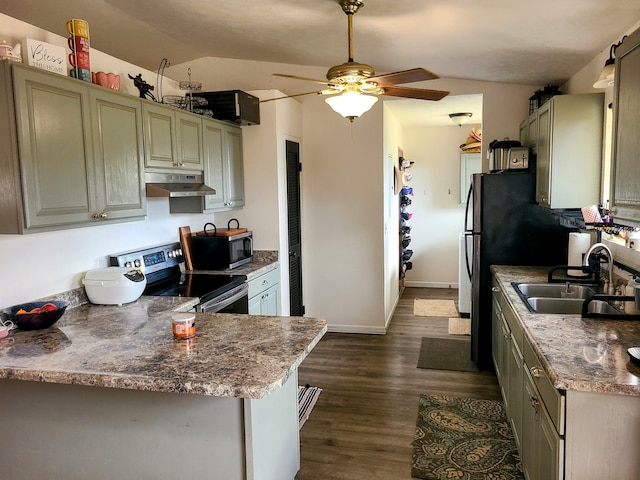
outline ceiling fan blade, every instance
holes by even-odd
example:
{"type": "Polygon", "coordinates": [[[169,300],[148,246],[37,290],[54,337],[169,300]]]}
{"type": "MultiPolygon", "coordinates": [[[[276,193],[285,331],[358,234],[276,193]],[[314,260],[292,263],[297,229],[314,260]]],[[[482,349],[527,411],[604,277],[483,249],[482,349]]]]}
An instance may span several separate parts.
{"type": "Polygon", "coordinates": [[[330,89],[325,89],[308,92],[290,95],[273,98],[270,99],[260,100],[259,103],[263,103],[282,99],[291,98],[308,95],[314,94],[323,95],[327,95],[340,93],[340,90],[334,89],[328,88],[330,89]]]}
{"type": "Polygon", "coordinates": [[[423,81],[431,80],[439,78],[437,75],[423,68],[416,68],[407,70],[381,75],[374,77],[368,78],[366,82],[375,82],[381,87],[391,86],[401,84],[423,81]]]}
{"type": "Polygon", "coordinates": [[[321,80],[305,77],[293,75],[275,73],[272,75],[276,76],[293,79],[313,82],[325,85],[329,83],[325,80],[321,80]]]}
{"type": "Polygon", "coordinates": [[[399,87],[390,86],[382,88],[384,95],[425,100],[430,100],[435,101],[440,100],[449,94],[449,92],[445,91],[399,87]]]}

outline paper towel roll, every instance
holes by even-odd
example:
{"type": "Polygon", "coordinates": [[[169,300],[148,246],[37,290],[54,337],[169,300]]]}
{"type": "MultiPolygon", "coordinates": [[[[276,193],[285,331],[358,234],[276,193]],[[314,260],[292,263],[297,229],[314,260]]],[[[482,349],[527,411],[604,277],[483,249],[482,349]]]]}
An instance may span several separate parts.
{"type": "MultiPolygon", "coordinates": [[[[579,266],[584,264],[584,257],[591,245],[591,235],[588,233],[569,232],[568,251],[568,266],[579,266]]],[[[567,274],[574,277],[582,277],[590,275],[579,270],[568,270],[567,274]]]]}

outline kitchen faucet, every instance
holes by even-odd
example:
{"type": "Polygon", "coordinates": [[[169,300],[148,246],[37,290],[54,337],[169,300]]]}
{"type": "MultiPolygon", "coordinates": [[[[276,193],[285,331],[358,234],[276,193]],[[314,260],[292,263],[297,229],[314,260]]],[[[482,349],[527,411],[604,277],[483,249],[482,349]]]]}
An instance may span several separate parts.
{"type": "MultiPolygon", "coordinates": [[[[592,253],[597,250],[603,250],[607,253],[609,266],[608,295],[615,295],[615,289],[613,281],[613,254],[611,250],[608,246],[603,243],[596,243],[591,246],[585,255],[584,260],[584,266],[589,267],[589,259],[592,253]]],[[[598,266],[600,263],[600,258],[602,254],[598,254],[597,258],[598,262],[598,266]]]]}

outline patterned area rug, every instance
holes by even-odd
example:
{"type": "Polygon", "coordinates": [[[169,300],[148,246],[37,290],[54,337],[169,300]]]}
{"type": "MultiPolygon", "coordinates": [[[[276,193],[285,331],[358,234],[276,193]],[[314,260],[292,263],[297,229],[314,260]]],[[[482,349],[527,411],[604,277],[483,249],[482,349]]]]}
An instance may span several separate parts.
{"type": "Polygon", "coordinates": [[[482,400],[441,395],[425,395],[421,396],[413,446],[412,477],[432,480],[520,480],[524,479],[518,453],[502,402],[491,400],[482,400]]]}
{"type": "Polygon", "coordinates": [[[458,317],[459,315],[457,309],[453,300],[424,299],[420,298],[414,298],[414,316],[441,317],[458,317]]]}

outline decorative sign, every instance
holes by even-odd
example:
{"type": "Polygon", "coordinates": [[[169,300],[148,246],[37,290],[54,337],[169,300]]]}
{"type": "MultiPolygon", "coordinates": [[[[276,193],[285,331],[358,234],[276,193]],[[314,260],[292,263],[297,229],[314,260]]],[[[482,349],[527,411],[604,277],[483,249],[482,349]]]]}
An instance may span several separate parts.
{"type": "Polygon", "coordinates": [[[28,65],[67,76],[67,56],[65,47],[61,47],[37,40],[25,38],[25,48],[23,53],[23,57],[28,65]]]}

